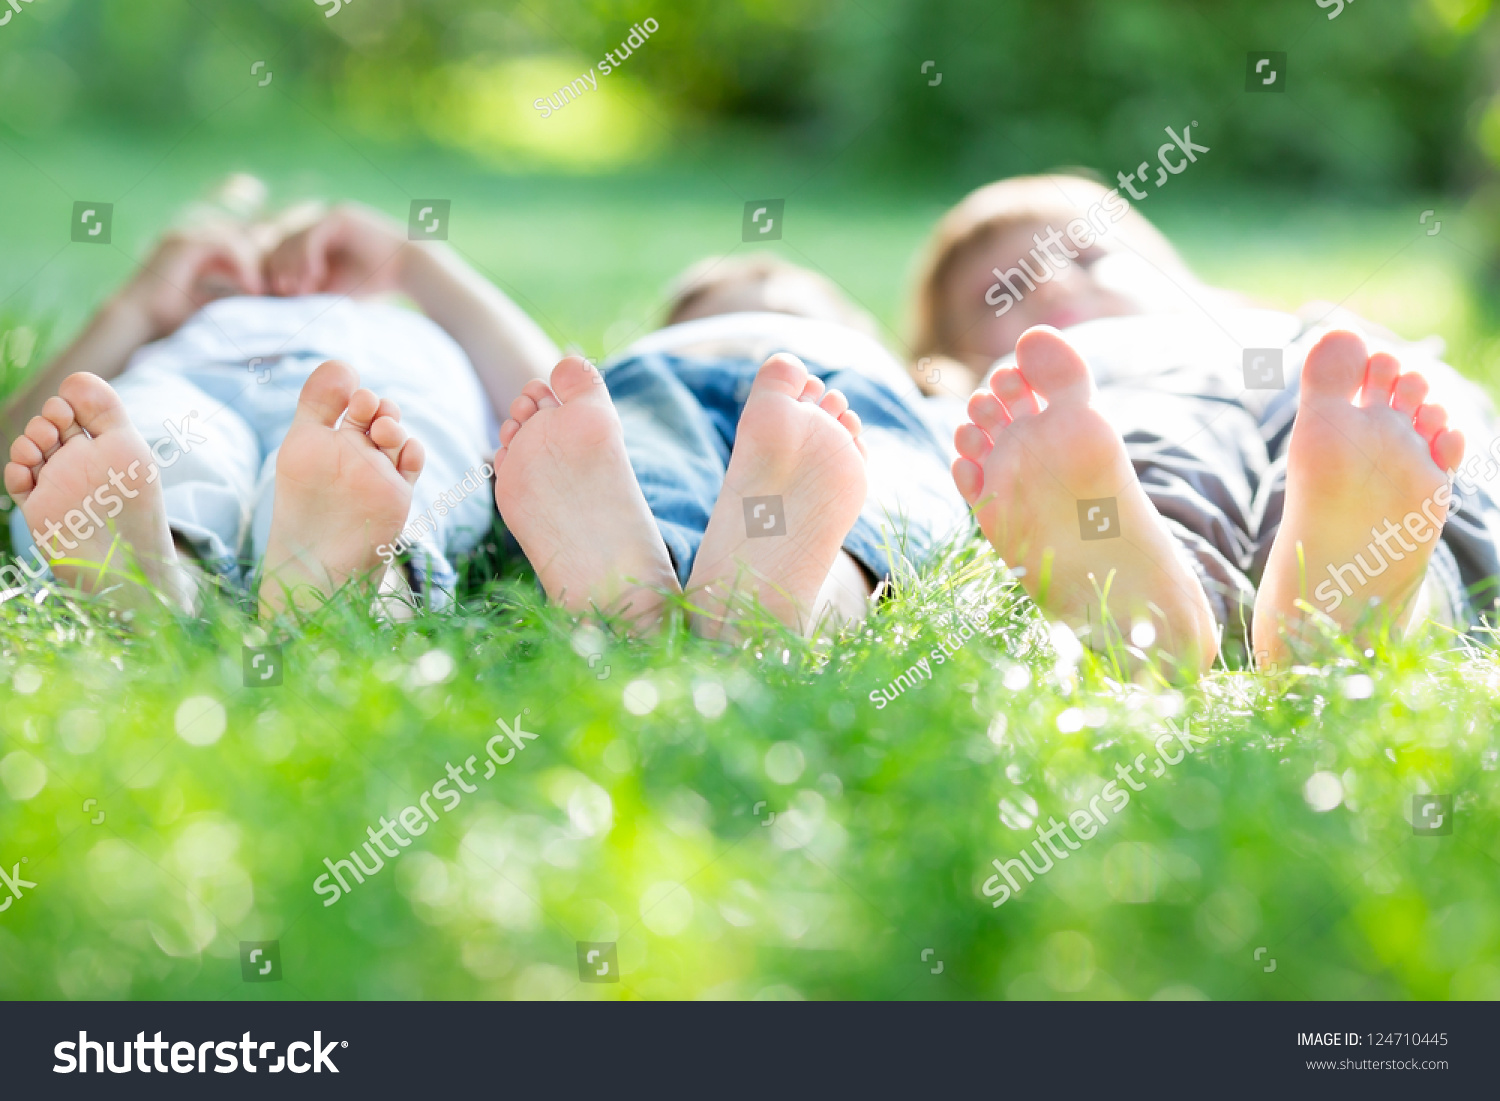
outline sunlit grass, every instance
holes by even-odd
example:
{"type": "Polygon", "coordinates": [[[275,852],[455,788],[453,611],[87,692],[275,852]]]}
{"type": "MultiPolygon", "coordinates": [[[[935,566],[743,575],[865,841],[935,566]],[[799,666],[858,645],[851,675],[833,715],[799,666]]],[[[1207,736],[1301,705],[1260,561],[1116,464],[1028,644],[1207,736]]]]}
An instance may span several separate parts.
{"type": "Polygon", "coordinates": [[[987,549],[968,546],[896,593],[863,628],[811,642],[765,630],[737,651],[693,639],[678,627],[650,643],[585,629],[541,605],[528,579],[491,582],[456,613],[391,627],[341,599],[287,642],[281,688],[245,689],[240,646],[265,640],[240,609],[215,604],[204,619],[130,631],[58,594],[0,604],[1,860],[37,884],[0,917],[0,989],[9,997],[1500,997],[1495,691],[1500,675],[1492,656],[1440,644],[1324,659],[1273,679],[1220,671],[1187,691],[1113,681],[1107,661],[1058,659],[1046,626],[1002,580],[987,549]],[[1034,823],[1081,808],[1141,752],[1154,756],[1169,719],[1207,742],[1145,786],[1100,834],[997,911],[980,890],[994,866],[1035,840],[1034,823]],[[467,758],[519,714],[537,739],[396,858],[330,908],[312,888],[316,877],[467,758]],[[275,939],[281,941],[286,981],[261,986],[240,981],[238,941],[275,939]],[[1409,804],[1421,790],[1456,795],[1453,836],[1414,837],[1409,804]],[[618,941],[622,985],[578,984],[575,942],[618,941]],[[924,681],[878,711],[869,697],[942,639],[950,656],[924,681]],[[954,634],[960,603],[987,625],[967,642],[954,634]]]}

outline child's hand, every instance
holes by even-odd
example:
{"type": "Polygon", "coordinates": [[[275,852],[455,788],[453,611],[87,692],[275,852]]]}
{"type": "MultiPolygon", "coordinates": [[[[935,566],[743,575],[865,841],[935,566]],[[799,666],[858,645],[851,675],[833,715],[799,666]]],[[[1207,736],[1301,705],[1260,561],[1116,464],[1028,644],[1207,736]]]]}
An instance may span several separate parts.
{"type": "Polygon", "coordinates": [[[237,294],[254,295],[264,293],[260,253],[241,226],[226,221],[169,232],[136,275],[117,296],[115,302],[143,316],[152,340],[174,332],[188,317],[213,300],[237,294]]]}
{"type": "Polygon", "coordinates": [[[270,293],[282,296],[323,293],[371,295],[394,291],[399,285],[407,241],[403,228],[382,214],[358,205],[343,204],[330,211],[313,225],[284,239],[265,259],[265,280],[270,293]]]}

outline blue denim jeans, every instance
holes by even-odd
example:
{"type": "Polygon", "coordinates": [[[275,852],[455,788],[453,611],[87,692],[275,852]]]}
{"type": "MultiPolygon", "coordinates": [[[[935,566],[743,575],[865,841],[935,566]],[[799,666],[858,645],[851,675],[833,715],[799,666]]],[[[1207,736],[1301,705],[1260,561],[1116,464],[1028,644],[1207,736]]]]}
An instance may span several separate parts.
{"type": "MultiPolygon", "coordinates": [[[[686,582],[723,484],[741,414],[762,359],[649,352],[607,364],[602,374],[623,422],[626,446],[634,472],[660,529],[680,580],[686,582]]],[[[854,368],[828,369],[804,360],[811,374],[844,393],[863,422],[870,486],[861,514],[842,546],[876,580],[889,578],[900,570],[922,565],[941,544],[968,526],[968,511],[951,480],[948,455],[924,420],[884,381],[854,368]]]]}

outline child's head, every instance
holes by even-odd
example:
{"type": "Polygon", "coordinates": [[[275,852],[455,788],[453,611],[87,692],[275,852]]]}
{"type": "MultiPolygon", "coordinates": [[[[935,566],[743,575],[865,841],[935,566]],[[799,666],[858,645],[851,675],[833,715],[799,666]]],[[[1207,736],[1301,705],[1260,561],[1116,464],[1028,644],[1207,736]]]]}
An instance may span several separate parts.
{"type": "Polygon", "coordinates": [[[1160,307],[1162,278],[1183,287],[1197,282],[1166,238],[1115,193],[1087,179],[1066,175],[1009,178],[975,190],[944,216],[930,237],[916,287],[914,349],[916,356],[949,357],[979,372],[1013,349],[1022,332],[1041,323],[1062,328],[1098,318],[1144,313],[1160,307]]]}
{"type": "Polygon", "coordinates": [[[827,277],[767,254],[757,254],[744,257],[710,257],[693,265],[675,282],[665,325],[669,325],[717,315],[751,311],[783,313],[841,324],[872,335],[877,328],[872,317],[853,303],[827,277]]]}

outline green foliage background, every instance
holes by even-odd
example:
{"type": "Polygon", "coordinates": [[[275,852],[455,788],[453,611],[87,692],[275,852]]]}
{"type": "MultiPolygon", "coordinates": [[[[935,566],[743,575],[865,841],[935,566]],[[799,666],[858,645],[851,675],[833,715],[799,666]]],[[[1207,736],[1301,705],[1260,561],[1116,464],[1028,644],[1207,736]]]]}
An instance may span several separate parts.
{"type": "Polygon", "coordinates": [[[1473,183],[1496,150],[1495,82],[1488,60],[1496,45],[1489,0],[1409,0],[1332,10],[1306,0],[1227,5],[1206,0],[1057,0],[757,0],[753,3],[704,4],[689,0],[564,0],[543,5],[482,0],[352,0],[330,17],[332,0],[151,0],[40,0],[5,27],[0,77],[13,124],[31,133],[86,117],[175,128],[227,109],[243,57],[265,60],[297,97],[387,134],[442,131],[434,119],[465,66],[503,66],[528,57],[573,58],[587,67],[649,17],[661,27],[621,70],[648,95],[653,125],[675,135],[749,123],[777,129],[806,149],[838,148],[870,132],[861,153],[906,173],[996,176],[1052,164],[1083,164],[1110,175],[1157,145],[1163,126],[1196,117],[1223,142],[1202,175],[1387,195],[1473,183]],[[1288,50],[1291,95],[1246,101],[1242,88],[1247,50],[1288,50]],[[920,66],[932,58],[946,91],[935,94],[920,66]]]}

